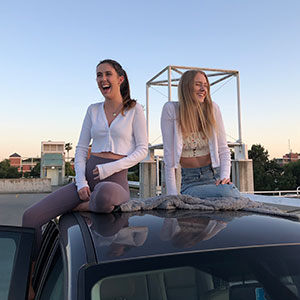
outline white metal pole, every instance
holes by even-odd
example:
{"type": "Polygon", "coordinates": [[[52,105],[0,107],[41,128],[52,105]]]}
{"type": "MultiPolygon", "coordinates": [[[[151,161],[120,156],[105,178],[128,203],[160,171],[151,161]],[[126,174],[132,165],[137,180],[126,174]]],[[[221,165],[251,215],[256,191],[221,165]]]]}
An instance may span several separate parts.
{"type": "Polygon", "coordinates": [[[240,86],[239,73],[237,73],[235,74],[237,81],[237,100],[238,116],[238,133],[239,137],[238,141],[241,145],[242,141],[242,136],[241,119],[241,111],[240,90],[240,86]]]}
{"type": "Polygon", "coordinates": [[[147,135],[149,139],[149,86],[150,85],[146,84],[146,119],[147,131],[147,135]]]}
{"type": "Polygon", "coordinates": [[[168,69],[168,101],[172,101],[172,97],[171,99],[172,96],[171,91],[172,93],[171,89],[172,87],[171,72],[171,66],[169,66],[168,69]]]}
{"type": "Polygon", "coordinates": [[[156,194],[158,193],[159,181],[160,177],[159,179],[159,156],[156,156],[156,194]]]}

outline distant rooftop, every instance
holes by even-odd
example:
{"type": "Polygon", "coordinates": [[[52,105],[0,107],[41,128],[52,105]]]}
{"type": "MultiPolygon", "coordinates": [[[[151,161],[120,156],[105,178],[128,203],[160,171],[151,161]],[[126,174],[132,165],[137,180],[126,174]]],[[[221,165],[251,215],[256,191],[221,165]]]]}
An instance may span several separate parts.
{"type": "Polygon", "coordinates": [[[19,154],[15,153],[9,156],[10,157],[21,157],[19,154]]]}

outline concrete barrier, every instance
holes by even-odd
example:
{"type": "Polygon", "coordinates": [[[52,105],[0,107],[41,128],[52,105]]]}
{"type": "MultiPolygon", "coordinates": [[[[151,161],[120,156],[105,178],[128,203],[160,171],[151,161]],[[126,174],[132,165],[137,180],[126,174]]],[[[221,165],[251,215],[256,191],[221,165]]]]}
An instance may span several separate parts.
{"type": "Polygon", "coordinates": [[[47,178],[32,178],[28,179],[22,178],[18,178],[20,179],[0,179],[0,193],[2,194],[17,193],[47,193],[52,191],[51,186],[51,179],[47,178]]]}
{"type": "Polygon", "coordinates": [[[253,166],[252,160],[251,159],[247,159],[241,160],[242,159],[238,160],[232,160],[232,180],[235,185],[240,191],[241,192],[249,192],[254,191],[253,166]]]}

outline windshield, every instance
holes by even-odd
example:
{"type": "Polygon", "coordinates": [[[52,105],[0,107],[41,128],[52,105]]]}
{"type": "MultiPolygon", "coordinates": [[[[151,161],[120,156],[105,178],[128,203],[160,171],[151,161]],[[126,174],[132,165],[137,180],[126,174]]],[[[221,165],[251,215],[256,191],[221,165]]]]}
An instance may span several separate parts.
{"type": "Polygon", "coordinates": [[[250,248],[235,250],[221,250],[156,257],[107,263],[87,268],[85,279],[87,299],[99,300],[106,299],[150,299],[175,300],[179,299],[230,300],[268,300],[299,299],[300,291],[300,265],[299,261],[300,245],[276,246],[250,248]]]}

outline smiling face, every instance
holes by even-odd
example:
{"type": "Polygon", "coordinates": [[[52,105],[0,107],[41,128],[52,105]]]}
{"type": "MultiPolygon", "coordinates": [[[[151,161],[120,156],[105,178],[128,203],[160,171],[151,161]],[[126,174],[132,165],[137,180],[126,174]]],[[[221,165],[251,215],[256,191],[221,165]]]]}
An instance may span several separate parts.
{"type": "Polygon", "coordinates": [[[122,97],[120,91],[120,86],[124,80],[124,76],[119,76],[113,66],[108,63],[99,64],[96,70],[96,74],[97,78],[96,78],[98,86],[105,99],[116,99],[120,97],[122,97]]]}
{"type": "Polygon", "coordinates": [[[197,73],[194,78],[193,91],[193,97],[195,100],[200,102],[203,103],[208,93],[209,85],[207,81],[205,76],[201,73],[197,73]]]}

